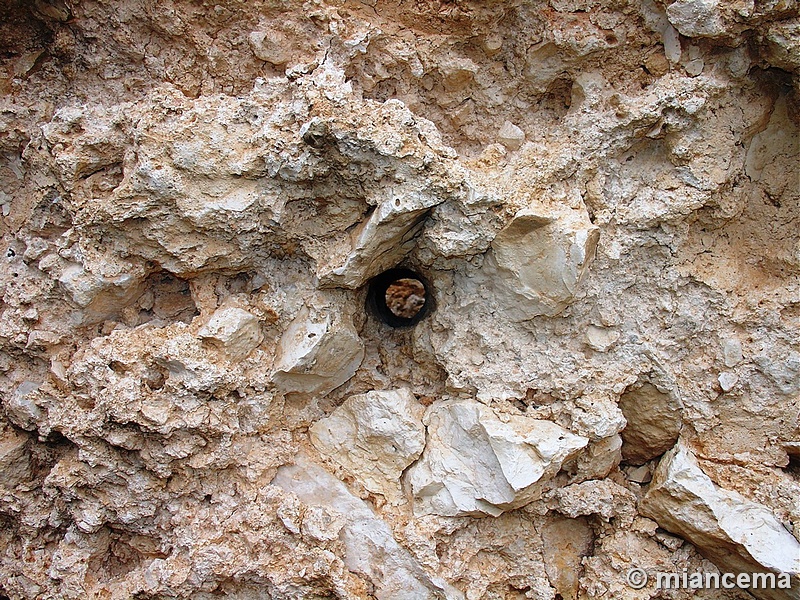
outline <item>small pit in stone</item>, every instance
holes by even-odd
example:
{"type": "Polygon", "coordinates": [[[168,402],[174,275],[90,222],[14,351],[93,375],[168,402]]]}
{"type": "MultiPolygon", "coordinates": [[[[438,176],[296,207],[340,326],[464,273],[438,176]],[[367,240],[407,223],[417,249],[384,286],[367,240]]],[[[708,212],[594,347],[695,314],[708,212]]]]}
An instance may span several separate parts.
{"type": "Polygon", "coordinates": [[[403,327],[415,325],[429,312],[432,305],[432,300],[425,280],[419,275],[407,269],[391,269],[374,278],[370,282],[368,294],[368,308],[384,323],[392,327],[403,327]]]}

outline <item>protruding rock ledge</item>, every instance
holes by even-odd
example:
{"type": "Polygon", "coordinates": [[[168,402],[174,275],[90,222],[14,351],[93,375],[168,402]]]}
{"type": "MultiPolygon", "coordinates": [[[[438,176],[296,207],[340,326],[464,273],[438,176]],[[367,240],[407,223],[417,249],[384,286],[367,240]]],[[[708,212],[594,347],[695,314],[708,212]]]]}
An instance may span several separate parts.
{"type": "Polygon", "coordinates": [[[310,432],[312,442],[319,451],[335,460],[353,474],[369,491],[382,494],[392,503],[399,503],[402,498],[399,482],[404,469],[420,456],[425,444],[425,430],[420,418],[424,409],[407,389],[374,391],[350,397],[328,417],[315,423],[310,432]]]}
{"type": "Polygon", "coordinates": [[[432,404],[423,419],[428,427],[428,440],[421,459],[410,468],[407,477],[414,497],[416,513],[450,516],[485,515],[498,516],[505,511],[522,506],[537,498],[541,491],[539,483],[555,475],[563,463],[573,457],[588,444],[589,439],[571,433],[552,422],[515,415],[502,422],[489,407],[472,400],[446,400],[432,404]]]}
{"type": "Polygon", "coordinates": [[[281,339],[274,371],[274,380],[279,389],[285,393],[301,393],[310,397],[325,394],[346,382],[355,373],[364,357],[364,346],[348,315],[336,315],[338,309],[323,311],[315,309],[303,308],[300,313],[288,327],[281,339]]]}
{"type": "Polygon", "coordinates": [[[695,458],[685,445],[680,442],[663,457],[654,475],[650,488],[640,505],[640,512],[658,522],[661,527],[690,541],[722,570],[744,573],[790,573],[794,590],[780,589],[750,589],[755,597],[770,600],[795,600],[799,598],[800,544],[781,524],[769,509],[745,498],[738,493],[720,488],[701,470],[695,458]]]}

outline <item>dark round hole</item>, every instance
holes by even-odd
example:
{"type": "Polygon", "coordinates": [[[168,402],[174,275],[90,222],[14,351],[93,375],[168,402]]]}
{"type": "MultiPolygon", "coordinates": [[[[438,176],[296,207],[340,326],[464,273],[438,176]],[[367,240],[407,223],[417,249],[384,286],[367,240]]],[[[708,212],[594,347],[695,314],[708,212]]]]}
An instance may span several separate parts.
{"type": "Polygon", "coordinates": [[[368,309],[384,323],[392,327],[408,327],[416,324],[430,312],[433,302],[429,287],[423,277],[409,269],[396,268],[387,271],[373,278],[369,284],[367,303],[368,309]]]}

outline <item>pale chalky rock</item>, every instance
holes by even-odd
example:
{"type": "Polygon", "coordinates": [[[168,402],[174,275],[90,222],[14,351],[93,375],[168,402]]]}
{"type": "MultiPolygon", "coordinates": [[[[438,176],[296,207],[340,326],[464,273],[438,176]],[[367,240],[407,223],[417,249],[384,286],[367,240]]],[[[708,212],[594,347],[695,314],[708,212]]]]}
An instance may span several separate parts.
{"type": "Polygon", "coordinates": [[[231,307],[218,309],[211,317],[208,322],[198,333],[199,337],[221,348],[232,360],[240,360],[244,358],[262,342],[262,335],[259,320],[252,314],[239,308],[231,307]]]}
{"type": "MultiPolygon", "coordinates": [[[[710,565],[690,542],[661,533],[618,486],[644,496],[659,458],[686,430],[713,480],[762,504],[800,538],[798,285],[800,250],[798,1],[794,0],[579,0],[385,3],[283,0],[279,2],[186,2],[10,0],[0,5],[0,433],[15,429],[20,437],[0,453],[0,598],[231,598],[248,599],[448,597],[447,583],[471,600],[504,598],[650,600],[666,595],[652,585],[637,591],[626,585],[626,569],[707,571],[710,565]],[[369,281],[398,267],[425,281],[426,312],[409,327],[392,328],[369,281]],[[409,423],[406,404],[337,409],[359,393],[407,388],[428,411],[427,448],[415,459],[422,429],[409,423]],[[299,452],[313,452],[331,474],[292,465],[299,452]],[[322,417],[330,427],[329,449],[311,443],[322,417]],[[309,502],[269,484],[283,465],[290,487],[309,502]]],[[[704,506],[682,517],[688,524],[708,519],[704,506]]]]}
{"type": "Polygon", "coordinates": [[[365,502],[351,493],[343,483],[309,460],[304,454],[299,454],[292,465],[281,466],[271,484],[293,493],[306,505],[324,507],[341,525],[340,539],[344,541],[345,551],[344,563],[348,569],[365,577],[375,585],[375,597],[382,600],[463,600],[463,594],[436,576],[429,575],[407,550],[398,544],[386,522],[377,517],[365,502]]]}
{"type": "Polygon", "coordinates": [[[770,25],[765,38],[768,51],[767,57],[772,65],[785,70],[796,73],[800,72],[800,19],[796,18],[787,22],[770,25]]]}
{"type": "Polygon", "coordinates": [[[337,314],[338,309],[334,307],[329,310],[320,310],[304,307],[284,333],[280,342],[272,378],[283,393],[299,393],[311,397],[325,394],[341,385],[353,376],[364,358],[364,346],[349,317],[337,314]]]}
{"type": "Polygon", "coordinates": [[[268,32],[262,31],[254,31],[249,34],[248,38],[248,42],[253,53],[257,58],[276,66],[283,65],[289,61],[291,57],[288,41],[282,33],[274,30],[268,32]]]}
{"type": "Polygon", "coordinates": [[[43,417],[43,412],[39,406],[35,403],[35,394],[42,384],[30,381],[25,381],[20,384],[8,398],[5,405],[6,413],[11,421],[17,426],[27,430],[31,430],[35,429],[35,423],[43,417]]]}
{"type": "Polygon", "coordinates": [[[525,134],[519,127],[509,121],[505,121],[498,134],[498,141],[509,150],[517,150],[525,140],[525,134]]]}
{"type": "Polygon", "coordinates": [[[440,203],[441,199],[417,192],[411,192],[393,197],[381,203],[357,232],[352,249],[342,264],[321,275],[321,282],[326,285],[357,287],[362,284],[369,278],[398,263],[415,245],[414,237],[421,229],[422,223],[428,211],[434,206],[440,203]]]}
{"type": "MultiPolygon", "coordinates": [[[[448,200],[460,200],[466,198],[468,189],[465,181],[468,171],[450,158],[453,151],[436,143],[441,137],[428,123],[412,114],[404,104],[396,100],[390,100],[374,110],[372,118],[375,122],[395,125],[392,129],[380,130],[367,126],[357,133],[357,141],[351,132],[331,131],[329,138],[352,152],[356,150],[368,156],[378,170],[397,171],[391,183],[369,191],[365,199],[370,207],[364,218],[350,233],[345,255],[341,261],[327,255],[318,270],[321,286],[355,288],[382,271],[395,266],[416,246],[415,238],[422,230],[425,219],[433,208],[448,200]],[[421,140],[427,141],[418,156],[413,154],[414,143],[419,144],[421,140]]],[[[325,123],[318,122],[309,125],[321,126],[325,123]]]]}
{"type": "Polygon", "coordinates": [[[522,506],[540,494],[540,483],[555,475],[565,461],[573,457],[588,444],[588,438],[575,435],[552,422],[514,415],[502,422],[489,407],[472,400],[445,400],[433,404],[425,414],[424,421],[428,429],[428,439],[421,459],[408,470],[407,479],[413,493],[415,511],[420,514],[436,514],[445,516],[480,515],[498,516],[505,511],[522,506]]]}
{"type": "Polygon", "coordinates": [[[493,260],[487,260],[488,270],[496,279],[498,299],[511,319],[517,321],[524,321],[540,315],[554,316],[563,311],[573,299],[578,285],[584,277],[594,256],[599,236],[599,229],[591,223],[585,210],[543,209],[539,207],[522,209],[492,242],[493,260]]]}
{"type": "Polygon", "coordinates": [[[59,278],[59,284],[67,291],[74,303],[84,310],[84,319],[89,322],[101,321],[117,312],[120,306],[124,306],[141,294],[143,287],[143,280],[130,274],[121,274],[111,277],[96,274],[89,271],[80,265],[69,265],[64,269],[59,278]]]}
{"type": "Polygon", "coordinates": [[[590,443],[582,453],[574,460],[567,470],[571,476],[570,483],[594,479],[604,478],[620,464],[622,456],[621,450],[622,444],[622,439],[619,433],[590,443]]]}
{"type": "Polygon", "coordinates": [[[632,492],[608,479],[601,479],[571,485],[558,489],[554,495],[556,510],[562,514],[571,518],[595,514],[606,520],[616,517],[624,523],[631,524],[636,514],[636,497],[632,492]]]}
{"type": "Polygon", "coordinates": [[[611,328],[591,325],[587,328],[586,335],[586,340],[588,345],[593,349],[600,352],[605,352],[610,349],[619,338],[621,333],[611,328]]]}
{"type": "Polygon", "coordinates": [[[763,573],[768,572],[792,574],[793,590],[780,590],[750,589],[756,597],[771,600],[797,599],[800,580],[800,544],[783,526],[769,509],[744,497],[739,493],[720,488],[702,471],[695,457],[683,443],[679,444],[663,457],[656,470],[647,493],[640,505],[640,512],[656,521],[663,528],[684,538],[697,546],[700,552],[717,565],[722,572],[763,573]]]}
{"type": "Polygon", "coordinates": [[[381,494],[393,503],[399,503],[403,497],[399,482],[404,469],[420,456],[425,444],[425,430],[420,418],[424,410],[407,388],[397,390],[375,391],[350,397],[328,417],[317,422],[310,429],[311,441],[320,452],[334,459],[354,475],[369,491],[381,494]]]}
{"type": "Polygon", "coordinates": [[[671,24],[683,35],[687,37],[716,37],[726,32],[721,15],[719,0],[679,0],[667,6],[667,15],[671,24]]]}

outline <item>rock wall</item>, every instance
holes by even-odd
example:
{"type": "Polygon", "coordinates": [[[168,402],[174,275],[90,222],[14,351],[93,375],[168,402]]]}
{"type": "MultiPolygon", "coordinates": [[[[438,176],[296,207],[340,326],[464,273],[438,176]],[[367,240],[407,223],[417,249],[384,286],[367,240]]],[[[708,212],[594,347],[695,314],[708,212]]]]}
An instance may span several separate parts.
{"type": "Polygon", "coordinates": [[[800,4],[795,0],[511,0],[360,3],[347,0],[7,0],[0,8],[0,194],[3,267],[0,271],[0,597],[10,598],[539,599],[750,598],[746,590],[655,589],[656,573],[786,573],[793,589],[750,590],[757,598],[800,598],[800,4]],[[421,318],[387,323],[374,288],[395,267],[418,277],[426,292],[421,318]],[[643,568],[651,580],[638,590],[625,578],[631,568],[643,568]]]}

